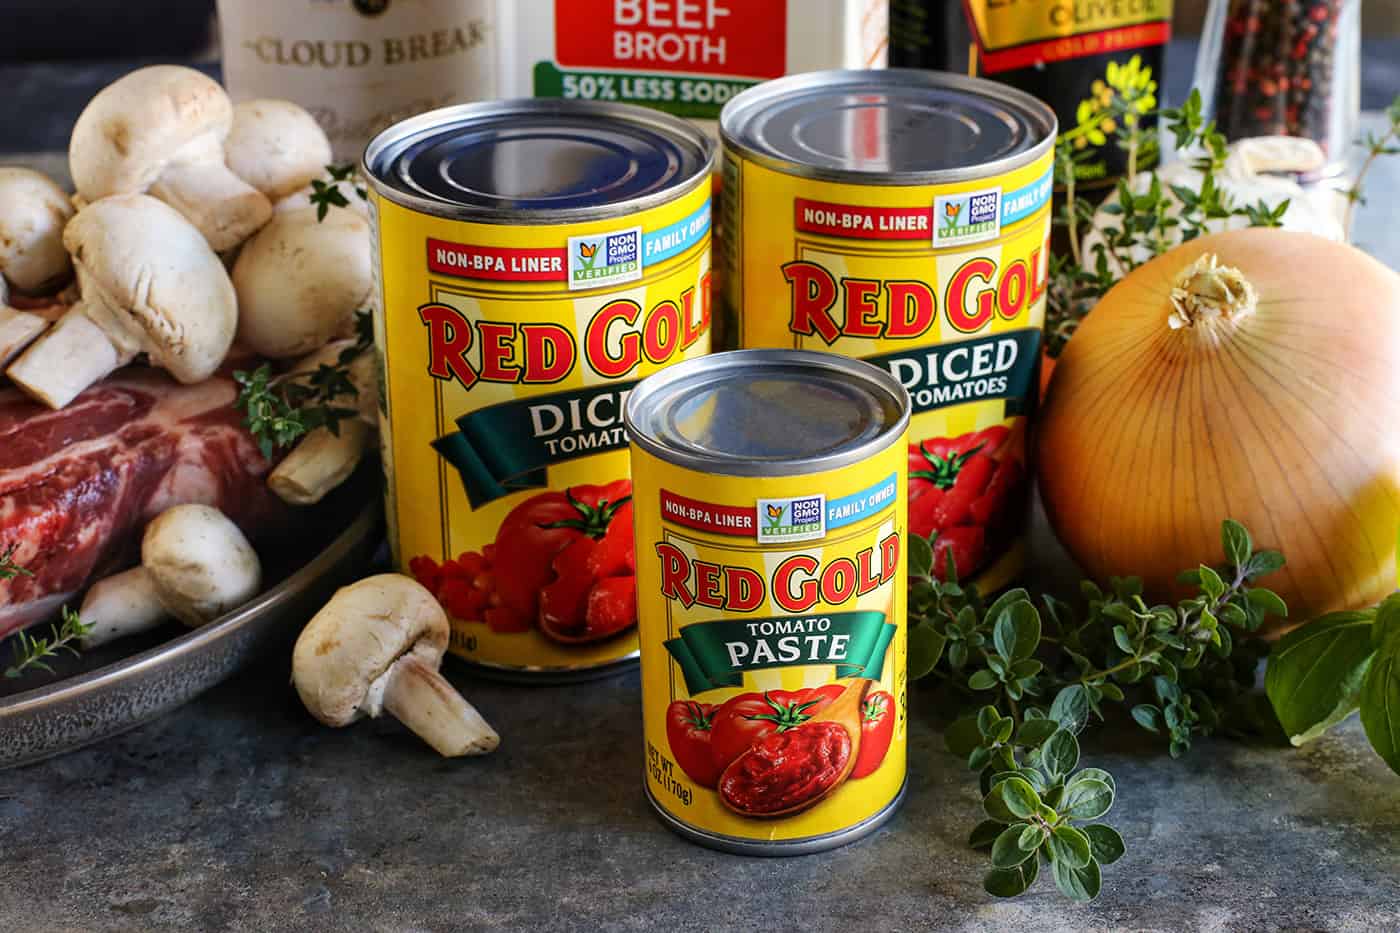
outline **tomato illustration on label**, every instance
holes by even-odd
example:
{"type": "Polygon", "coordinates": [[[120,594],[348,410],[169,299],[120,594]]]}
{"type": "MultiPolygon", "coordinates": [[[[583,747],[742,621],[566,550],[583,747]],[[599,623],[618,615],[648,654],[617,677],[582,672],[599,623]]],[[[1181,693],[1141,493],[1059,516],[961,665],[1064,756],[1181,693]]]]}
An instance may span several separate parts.
{"type": "Polygon", "coordinates": [[[759,740],[775,732],[789,731],[807,722],[832,703],[843,689],[839,684],[793,691],[779,690],[740,694],[725,702],[716,713],[713,728],[712,749],[717,767],[721,771],[759,740]]]}
{"type": "Polygon", "coordinates": [[[469,553],[439,566],[423,555],[410,561],[410,569],[454,617],[469,621],[483,621],[496,633],[525,632],[537,627],[546,636],[562,644],[585,644],[607,639],[636,625],[635,567],[630,479],[602,485],[580,485],[534,495],[515,507],[502,522],[495,539],[481,554],[469,553]],[[510,568],[497,576],[492,567],[510,568]]]}
{"type": "Polygon", "coordinates": [[[929,539],[934,547],[934,570],[945,577],[950,556],[959,575],[972,575],[1002,552],[1016,532],[1028,490],[1027,477],[1020,450],[1020,425],[1016,431],[999,424],[954,438],[932,438],[908,445],[910,532],[929,539]]]}
{"type": "Polygon", "coordinates": [[[721,771],[712,750],[713,722],[718,707],[691,700],[677,700],[667,708],[666,732],[672,756],[689,778],[705,788],[714,788],[721,771]]]}
{"type": "Polygon", "coordinates": [[[861,739],[857,760],[849,778],[859,779],[874,773],[884,760],[890,746],[895,724],[895,709],[893,696],[888,691],[877,691],[867,696],[862,706],[861,729],[861,739]]]}

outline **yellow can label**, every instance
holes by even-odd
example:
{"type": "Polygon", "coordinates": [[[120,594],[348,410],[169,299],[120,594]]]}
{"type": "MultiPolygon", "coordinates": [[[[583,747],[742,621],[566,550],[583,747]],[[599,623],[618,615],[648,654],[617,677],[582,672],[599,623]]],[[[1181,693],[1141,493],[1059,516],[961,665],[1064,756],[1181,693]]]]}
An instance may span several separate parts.
{"type": "Polygon", "coordinates": [[[961,577],[975,577],[985,591],[1005,586],[1023,567],[1029,486],[1025,449],[1026,417],[1037,397],[1049,254],[1052,152],[1004,175],[939,186],[860,185],[813,180],[775,171],[726,148],[723,191],[726,268],[723,281],[722,321],[727,341],[743,348],[799,348],[832,351],[866,359],[885,368],[909,390],[913,411],[908,452],[910,531],[933,540],[937,569],[945,571],[950,558],[961,577]]]}
{"type": "Polygon", "coordinates": [[[390,537],[396,564],[431,588],[452,619],[451,651],[469,660],[501,668],[567,670],[599,666],[635,654],[637,647],[629,473],[623,417],[625,399],[636,381],[670,363],[706,354],[710,347],[710,185],[705,180],[667,204],[613,219],[568,225],[477,224],[426,215],[375,195],[380,304],[375,317],[385,376],[382,430],[390,537]]]}
{"type": "Polygon", "coordinates": [[[797,477],[737,477],[701,474],[663,461],[634,445],[632,453],[641,634],[646,788],[657,805],[680,822],[704,833],[753,842],[807,839],[848,829],[880,813],[898,798],[906,773],[906,615],[904,438],[880,453],[854,466],[797,477]]]}

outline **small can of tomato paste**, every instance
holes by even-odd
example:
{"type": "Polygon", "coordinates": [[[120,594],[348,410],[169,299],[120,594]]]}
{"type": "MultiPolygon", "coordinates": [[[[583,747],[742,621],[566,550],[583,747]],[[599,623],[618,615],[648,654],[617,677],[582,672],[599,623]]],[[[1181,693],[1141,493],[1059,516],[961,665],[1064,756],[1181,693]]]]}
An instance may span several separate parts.
{"type": "Polygon", "coordinates": [[[679,364],[640,383],[627,403],[627,427],[631,440],[641,641],[646,793],[666,824],[704,845],[745,854],[801,854],[841,845],[873,831],[895,811],[906,785],[906,454],[909,400],[906,390],[883,369],[846,357],[805,350],[734,351],[679,364]]]}
{"type": "Polygon", "coordinates": [[[812,348],[864,358],[889,372],[909,391],[913,408],[908,452],[910,532],[933,540],[936,570],[945,575],[951,559],[960,578],[973,578],[986,593],[1008,584],[1024,567],[1029,494],[1024,435],[1037,396],[1049,255],[1055,113],[1022,91],[985,80],[935,72],[894,69],[811,73],[779,79],[740,93],[722,111],[724,263],[718,329],[726,346],[812,348]]]}
{"type": "Polygon", "coordinates": [[[434,110],[398,124],[371,141],[363,160],[375,225],[376,335],[383,368],[382,436],[389,534],[396,564],[431,589],[451,617],[451,652],[502,675],[563,680],[604,673],[637,656],[631,490],[622,408],[637,380],[678,361],[709,352],[712,142],[696,128],[673,116],[622,105],[568,101],[507,101],[434,110]]]}

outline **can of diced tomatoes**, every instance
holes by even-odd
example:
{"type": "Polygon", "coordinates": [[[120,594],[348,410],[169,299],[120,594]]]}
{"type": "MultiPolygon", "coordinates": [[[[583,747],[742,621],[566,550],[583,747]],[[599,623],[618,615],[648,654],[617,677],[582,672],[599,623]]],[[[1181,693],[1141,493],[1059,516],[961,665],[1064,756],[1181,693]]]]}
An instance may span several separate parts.
{"type": "Polygon", "coordinates": [[[664,821],[677,832],[704,845],[745,854],[796,855],[841,845],[873,831],[895,811],[906,785],[906,459],[909,395],[886,371],[850,358],[808,350],[733,351],[679,364],[640,383],[628,401],[626,425],[632,441],[637,576],[641,642],[646,794],[664,821]]]}
{"type": "Polygon", "coordinates": [[[363,160],[375,225],[376,335],[383,371],[381,424],[389,532],[395,563],[433,591],[452,619],[450,651],[503,676],[566,680],[606,672],[637,656],[631,490],[623,418],[625,399],[639,379],[679,360],[702,356],[710,351],[710,177],[715,147],[698,129],[669,115],[623,105],[566,101],[508,101],[435,110],[399,123],[371,141],[363,160]]]}
{"type": "Polygon", "coordinates": [[[908,451],[910,532],[933,540],[937,570],[946,575],[949,563],[987,592],[1008,584],[1024,567],[1029,494],[1025,436],[1037,393],[1049,258],[1055,116],[1047,106],[1022,91],[980,79],[927,71],[895,70],[816,72],[773,81],[737,95],[722,111],[724,251],[717,339],[723,346],[813,348],[861,357],[886,370],[909,391],[913,410],[908,451]]]}

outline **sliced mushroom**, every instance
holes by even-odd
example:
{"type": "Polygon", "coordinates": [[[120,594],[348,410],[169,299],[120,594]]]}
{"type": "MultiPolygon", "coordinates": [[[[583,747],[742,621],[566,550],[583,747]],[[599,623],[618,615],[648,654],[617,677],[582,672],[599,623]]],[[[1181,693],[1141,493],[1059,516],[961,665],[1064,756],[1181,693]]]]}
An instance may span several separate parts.
{"type": "Polygon", "coordinates": [[[233,106],[220,84],[198,71],[181,66],[159,65],[135,70],[100,91],[85,108],[74,125],[69,148],[70,170],[79,194],[90,203],[109,196],[147,191],[174,207],[198,228],[215,251],[231,250],[267,222],[272,212],[268,198],[227,169],[223,146],[233,121],[233,106]]]}
{"type": "Polygon", "coordinates": [[[300,634],[293,653],[293,682],[307,710],[326,726],[343,727],[364,716],[378,717],[385,709],[442,755],[449,757],[489,753],[499,745],[499,735],[438,671],[450,635],[447,617],[430,592],[411,578],[396,574],[381,574],[340,589],[300,634]]]}
{"type": "Polygon", "coordinates": [[[377,392],[373,370],[372,353],[365,351],[356,353],[357,345],[355,340],[343,339],[331,343],[300,361],[283,378],[294,378],[314,372],[322,365],[339,366],[344,355],[354,354],[347,367],[349,379],[356,392],[339,395],[330,404],[358,411],[356,418],[340,420],[334,432],[326,427],[318,428],[300,440],[268,477],[269,487],[283,500],[294,505],[309,505],[317,503],[351,475],[370,446],[377,423],[377,392]]]}
{"type": "Polygon", "coordinates": [[[232,128],[224,144],[227,165],[234,173],[275,202],[307,186],[325,171],[332,158],[332,150],[326,135],[308,111],[289,100],[256,99],[241,102],[234,106],[232,128]]]}
{"type": "Polygon", "coordinates": [[[319,223],[314,209],[277,213],[272,221],[243,247],[231,275],[238,296],[240,342],[259,355],[277,359],[295,358],[311,352],[352,329],[355,311],[365,306],[372,285],[370,225],[354,211],[333,210],[319,223]]]}
{"type": "Polygon", "coordinates": [[[151,628],[172,616],[193,629],[243,604],[257,595],[261,586],[261,568],[257,554],[237,526],[219,510],[205,505],[180,505],[164,511],[147,526],[142,543],[142,564],[136,568],[101,580],[90,588],[79,615],[94,628],[84,639],[86,646],[95,646],[151,628]]]}
{"type": "Polygon", "coordinates": [[[141,353],[182,383],[195,383],[209,377],[222,362],[232,342],[237,324],[236,296],[220,260],[197,230],[166,204],[143,194],[104,198],[81,210],[65,228],[64,244],[74,258],[82,297],[80,301],[8,368],[9,376],[26,392],[55,409],[63,407],[83,390],[141,353]]]}
{"type": "Polygon", "coordinates": [[[40,315],[8,305],[8,289],[28,295],[48,294],[60,288],[72,273],[72,266],[62,241],[63,229],[74,212],[64,191],[44,174],[26,168],[0,167],[0,368],[6,365],[48,328],[48,321],[40,315]]]}

